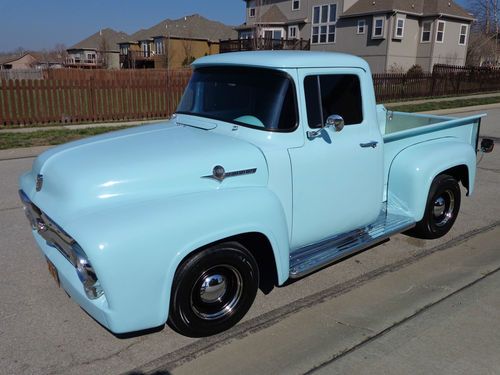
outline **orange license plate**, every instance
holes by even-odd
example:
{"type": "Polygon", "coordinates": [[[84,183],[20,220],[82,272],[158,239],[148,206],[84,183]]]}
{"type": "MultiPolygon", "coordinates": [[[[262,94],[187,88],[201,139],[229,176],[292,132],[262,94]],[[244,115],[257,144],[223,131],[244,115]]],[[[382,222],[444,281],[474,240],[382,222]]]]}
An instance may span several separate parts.
{"type": "Polygon", "coordinates": [[[47,263],[49,272],[57,283],[58,287],[60,286],[60,280],[59,278],[57,269],[52,262],[48,259],[47,258],[47,263]]]}

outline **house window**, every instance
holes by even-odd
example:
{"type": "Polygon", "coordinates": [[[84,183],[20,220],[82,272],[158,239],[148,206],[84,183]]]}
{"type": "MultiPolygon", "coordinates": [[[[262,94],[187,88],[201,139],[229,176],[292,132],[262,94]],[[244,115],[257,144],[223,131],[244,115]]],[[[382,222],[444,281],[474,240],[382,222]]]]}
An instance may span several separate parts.
{"type": "Polygon", "coordinates": [[[365,34],[366,26],[366,21],[363,19],[357,21],[357,34],[365,34]]]}
{"type": "Polygon", "coordinates": [[[444,39],[445,25],[445,21],[438,21],[437,27],[436,38],[436,42],[443,43],[444,39]]]}
{"type": "Polygon", "coordinates": [[[383,38],[384,33],[385,17],[374,17],[373,27],[372,34],[372,38],[383,38]]]}
{"type": "Polygon", "coordinates": [[[122,46],[120,49],[120,53],[123,55],[128,55],[128,46],[122,46]]]}
{"type": "Polygon", "coordinates": [[[253,31],[241,31],[239,37],[239,39],[249,39],[253,38],[253,31]]]}
{"type": "Polygon", "coordinates": [[[360,81],[357,75],[345,74],[339,74],[337,75],[314,75],[305,77],[304,82],[304,89],[306,101],[307,116],[308,122],[310,128],[319,128],[324,126],[327,118],[332,115],[340,115],[344,120],[346,125],[351,125],[363,123],[362,97],[360,85],[360,81]]]}
{"type": "Polygon", "coordinates": [[[249,16],[250,18],[254,18],[256,14],[256,8],[249,8],[249,16]]]}
{"type": "Polygon", "coordinates": [[[143,57],[150,57],[151,53],[150,44],[147,42],[142,42],[142,45],[143,57]]]}
{"type": "Polygon", "coordinates": [[[299,10],[300,8],[300,0],[292,0],[292,10],[299,10]]]}
{"type": "Polygon", "coordinates": [[[298,31],[298,27],[296,26],[289,26],[288,31],[288,38],[291,39],[298,39],[299,32],[298,31]]]}
{"type": "Polygon", "coordinates": [[[466,40],[468,28],[468,26],[464,24],[463,23],[460,27],[459,42],[458,44],[460,45],[464,45],[466,44],[466,40]]]}
{"type": "Polygon", "coordinates": [[[431,21],[427,21],[422,23],[422,27],[421,40],[422,43],[427,43],[431,41],[432,22],[431,21]]]}
{"type": "Polygon", "coordinates": [[[155,50],[157,55],[164,55],[164,44],[162,39],[159,39],[155,41],[155,50]]]}
{"type": "Polygon", "coordinates": [[[314,44],[334,43],[335,39],[337,14],[337,4],[327,4],[329,5],[315,6],[313,8],[312,40],[310,41],[314,44]]]}
{"type": "Polygon", "coordinates": [[[403,38],[404,34],[404,29],[405,19],[403,18],[397,18],[396,20],[396,24],[394,38],[399,38],[399,39],[403,38]]]}

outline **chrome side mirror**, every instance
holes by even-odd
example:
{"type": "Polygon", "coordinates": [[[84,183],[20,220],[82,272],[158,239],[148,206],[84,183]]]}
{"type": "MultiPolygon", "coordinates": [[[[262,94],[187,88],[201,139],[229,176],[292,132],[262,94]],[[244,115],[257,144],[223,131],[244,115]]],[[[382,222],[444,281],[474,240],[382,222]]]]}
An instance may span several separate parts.
{"type": "Polygon", "coordinates": [[[339,115],[333,114],[335,115],[331,115],[326,119],[325,126],[325,127],[329,127],[333,126],[335,129],[335,131],[339,132],[344,128],[345,122],[344,124],[344,119],[339,115]]]}

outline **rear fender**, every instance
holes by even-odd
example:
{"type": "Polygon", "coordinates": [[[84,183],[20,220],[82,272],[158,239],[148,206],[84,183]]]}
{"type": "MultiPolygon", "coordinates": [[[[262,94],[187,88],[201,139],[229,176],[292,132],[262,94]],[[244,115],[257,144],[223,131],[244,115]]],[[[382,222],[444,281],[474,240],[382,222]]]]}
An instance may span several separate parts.
{"type": "Polygon", "coordinates": [[[432,182],[436,176],[453,168],[460,166],[467,168],[467,174],[468,181],[462,181],[468,190],[468,196],[473,192],[476,169],[476,154],[473,147],[469,144],[452,140],[448,138],[421,143],[405,149],[394,158],[389,171],[388,186],[388,200],[395,202],[402,206],[416,221],[420,221],[423,217],[430,187],[432,182]]]}

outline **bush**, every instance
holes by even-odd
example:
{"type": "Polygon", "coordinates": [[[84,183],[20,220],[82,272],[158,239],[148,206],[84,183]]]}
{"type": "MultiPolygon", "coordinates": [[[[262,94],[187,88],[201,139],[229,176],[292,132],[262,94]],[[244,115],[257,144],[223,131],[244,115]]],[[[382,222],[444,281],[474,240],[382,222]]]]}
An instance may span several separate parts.
{"type": "Polygon", "coordinates": [[[421,76],[424,74],[423,70],[421,66],[417,64],[415,64],[407,71],[407,75],[410,76],[421,76]]]}

